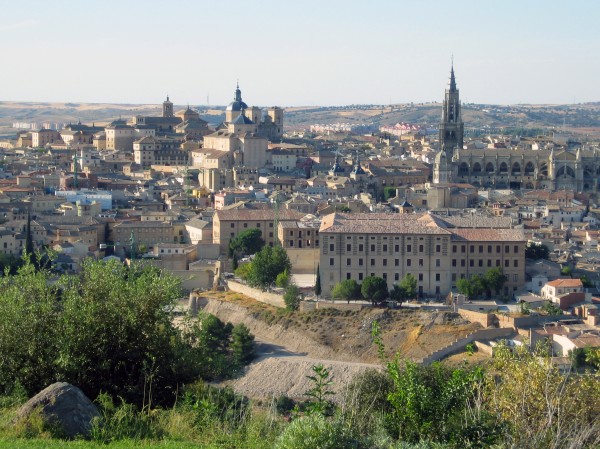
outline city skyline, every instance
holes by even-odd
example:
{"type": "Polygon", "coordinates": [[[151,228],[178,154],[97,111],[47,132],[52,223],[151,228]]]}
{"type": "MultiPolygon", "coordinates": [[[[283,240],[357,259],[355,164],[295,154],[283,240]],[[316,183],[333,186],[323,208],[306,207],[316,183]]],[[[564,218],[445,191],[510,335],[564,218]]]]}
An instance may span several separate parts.
{"type": "Polygon", "coordinates": [[[17,101],[159,104],[168,93],[175,103],[225,105],[231,101],[237,80],[247,104],[290,106],[440,102],[448,79],[452,56],[463,103],[515,104],[520,103],[572,103],[600,101],[600,87],[593,76],[600,68],[596,54],[600,38],[594,23],[600,6],[590,1],[581,1],[573,8],[561,2],[534,1],[523,4],[509,0],[492,8],[476,1],[374,2],[368,5],[353,1],[331,1],[323,6],[313,0],[291,3],[270,1],[258,2],[231,1],[218,6],[205,2],[180,2],[177,9],[165,11],[163,3],[157,1],[120,3],[112,0],[89,4],[65,0],[52,2],[29,1],[4,6],[0,30],[5,41],[5,69],[0,75],[0,101],[17,101]]]}

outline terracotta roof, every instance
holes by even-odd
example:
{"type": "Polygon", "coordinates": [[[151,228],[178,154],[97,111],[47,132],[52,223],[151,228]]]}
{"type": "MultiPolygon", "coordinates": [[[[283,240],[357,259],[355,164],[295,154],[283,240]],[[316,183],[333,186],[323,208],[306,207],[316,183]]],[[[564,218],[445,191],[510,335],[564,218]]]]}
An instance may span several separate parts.
{"type": "Polygon", "coordinates": [[[545,285],[548,285],[554,287],[561,287],[568,288],[583,287],[582,281],[579,279],[558,279],[549,282],[545,285]]]}
{"type": "MultiPolygon", "coordinates": [[[[263,221],[274,220],[275,216],[275,212],[274,209],[255,210],[245,209],[223,209],[217,211],[215,214],[215,219],[222,221],[263,221]]],[[[279,220],[298,220],[307,214],[292,210],[284,209],[280,209],[279,214],[279,220]]]]}
{"type": "Polygon", "coordinates": [[[475,228],[477,229],[469,228],[453,228],[451,231],[453,235],[453,240],[461,241],[490,241],[499,242],[503,241],[508,242],[525,242],[526,240],[525,236],[522,230],[516,229],[497,229],[475,228]]]}

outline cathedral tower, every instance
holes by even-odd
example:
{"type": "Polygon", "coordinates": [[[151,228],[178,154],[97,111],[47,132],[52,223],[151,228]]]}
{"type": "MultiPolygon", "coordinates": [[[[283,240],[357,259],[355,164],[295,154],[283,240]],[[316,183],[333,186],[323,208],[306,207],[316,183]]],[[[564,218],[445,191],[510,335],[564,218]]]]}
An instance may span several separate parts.
{"type": "Polygon", "coordinates": [[[448,160],[451,160],[455,148],[463,149],[464,126],[461,115],[461,106],[459,96],[459,91],[456,86],[454,71],[452,64],[449,88],[445,92],[445,98],[443,104],[442,118],[439,129],[439,133],[440,151],[444,151],[448,160]]]}

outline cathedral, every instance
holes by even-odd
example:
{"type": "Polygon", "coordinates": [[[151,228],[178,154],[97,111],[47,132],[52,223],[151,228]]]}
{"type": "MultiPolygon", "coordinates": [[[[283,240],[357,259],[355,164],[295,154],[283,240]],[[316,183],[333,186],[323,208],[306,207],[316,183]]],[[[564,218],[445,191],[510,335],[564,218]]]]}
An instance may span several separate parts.
{"type": "Polygon", "coordinates": [[[441,120],[439,128],[439,150],[434,159],[433,184],[466,183],[480,188],[503,189],[533,189],[564,190],[598,192],[600,188],[600,152],[598,148],[588,149],[580,148],[576,149],[538,150],[500,148],[496,149],[463,149],[464,125],[462,120],[460,100],[452,65],[449,87],[445,92],[441,120]]]}

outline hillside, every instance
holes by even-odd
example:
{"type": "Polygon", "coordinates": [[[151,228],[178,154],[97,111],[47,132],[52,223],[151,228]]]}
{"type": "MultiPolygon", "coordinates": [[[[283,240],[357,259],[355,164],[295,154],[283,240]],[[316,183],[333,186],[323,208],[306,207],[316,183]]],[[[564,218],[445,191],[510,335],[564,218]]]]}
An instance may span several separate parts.
{"type": "MultiPolygon", "coordinates": [[[[467,132],[480,131],[498,132],[504,129],[518,131],[524,129],[560,129],[594,135],[600,134],[600,102],[569,105],[490,105],[463,104],[463,118],[467,132]]],[[[437,127],[440,119],[441,103],[412,103],[395,105],[362,105],[285,107],[285,125],[287,130],[306,129],[313,124],[349,123],[354,124],[391,125],[402,122],[420,125],[426,127],[437,127]]],[[[0,134],[5,135],[15,134],[16,130],[11,127],[13,122],[39,122],[71,123],[78,122],[104,124],[120,117],[127,118],[137,114],[152,115],[160,115],[160,104],[115,104],[78,103],[0,102],[0,134]]],[[[199,111],[202,118],[214,126],[224,120],[224,107],[192,106],[199,111]]],[[[187,105],[175,105],[175,111],[184,109],[187,105]]]]}

